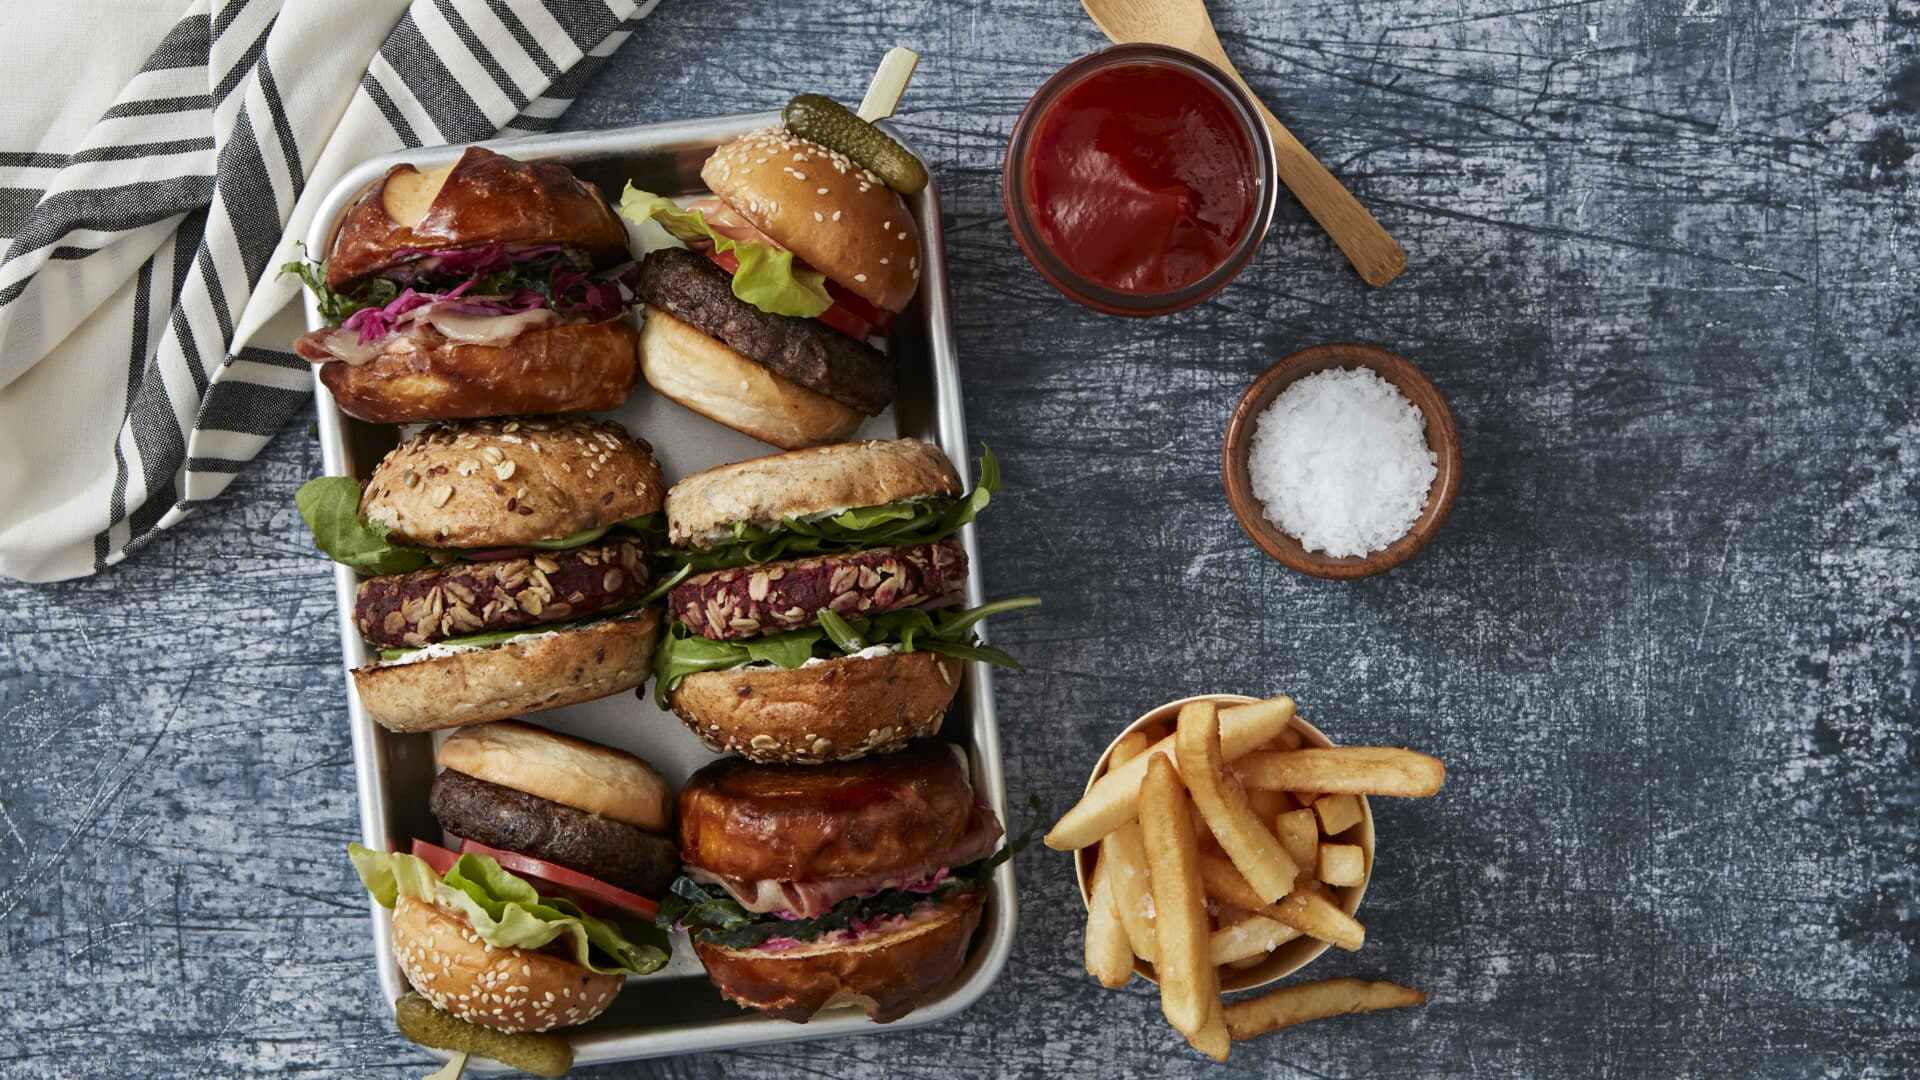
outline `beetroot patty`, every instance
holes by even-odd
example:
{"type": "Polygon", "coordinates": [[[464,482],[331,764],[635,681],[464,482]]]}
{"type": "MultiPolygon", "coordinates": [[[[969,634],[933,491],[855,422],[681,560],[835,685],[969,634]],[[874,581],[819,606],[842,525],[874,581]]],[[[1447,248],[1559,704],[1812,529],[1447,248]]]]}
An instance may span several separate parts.
{"type": "Polygon", "coordinates": [[[644,546],[635,540],[619,540],[489,562],[464,562],[409,573],[368,579],[359,584],[355,608],[355,623],[364,639],[375,646],[418,648],[452,637],[559,622],[601,612],[638,599],[648,590],[649,580],[644,546]]]}
{"type": "Polygon", "coordinates": [[[717,639],[735,639],[817,625],[817,610],[824,608],[847,617],[875,615],[944,599],[964,587],[967,571],[967,556],[957,540],[879,548],[721,570],[695,576],[671,590],[668,610],[702,636],[717,639]]]}

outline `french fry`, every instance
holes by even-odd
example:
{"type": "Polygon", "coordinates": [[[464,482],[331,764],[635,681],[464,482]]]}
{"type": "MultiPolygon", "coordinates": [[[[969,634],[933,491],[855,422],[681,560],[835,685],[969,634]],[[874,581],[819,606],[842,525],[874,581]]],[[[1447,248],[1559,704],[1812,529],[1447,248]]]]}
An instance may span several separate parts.
{"type": "Polygon", "coordinates": [[[1216,994],[1212,999],[1206,1021],[1198,1032],[1188,1035],[1189,1045],[1217,1061],[1227,1061],[1231,1050],[1231,1039],[1225,1023],[1224,1001],[1216,994]]]}
{"type": "Polygon", "coordinates": [[[1318,864],[1319,824],[1316,812],[1309,806],[1281,814],[1275,821],[1275,832],[1282,845],[1297,864],[1303,867],[1312,867],[1318,864]]]}
{"type": "Polygon", "coordinates": [[[1109,864],[1104,860],[1096,865],[1085,931],[1084,956],[1086,970],[1105,988],[1118,988],[1127,984],[1133,973],[1134,955],[1128,944],[1124,928],[1120,921],[1114,897],[1109,864]]]}
{"type": "Polygon", "coordinates": [[[1387,747],[1342,747],[1255,751],[1242,757],[1234,766],[1248,788],[1335,794],[1425,797],[1435,796],[1444,784],[1445,766],[1437,759],[1411,750],[1387,747]]]}
{"type": "Polygon", "coordinates": [[[1140,826],[1137,822],[1131,822],[1102,839],[1100,862],[1111,866],[1111,882],[1116,907],[1132,952],[1147,963],[1155,963],[1157,954],[1154,904],[1150,894],[1148,870],[1140,826]]]}
{"type": "Polygon", "coordinates": [[[1351,1013],[1424,1004],[1428,997],[1422,992],[1388,982],[1369,982],[1352,978],[1334,978],[1284,987],[1253,998],[1228,1004],[1224,1009],[1226,1026],[1233,1040],[1244,1040],[1266,1032],[1312,1020],[1351,1013]]]}
{"type": "Polygon", "coordinates": [[[1326,884],[1336,886],[1357,886],[1364,882],[1366,874],[1364,850],[1359,846],[1343,844],[1324,844],[1319,846],[1318,878],[1326,884]]]}
{"type": "Polygon", "coordinates": [[[1200,700],[1181,707],[1175,739],[1177,755],[1191,798],[1221,847],[1264,902],[1272,903],[1291,892],[1300,869],[1250,806],[1244,791],[1227,773],[1221,750],[1218,714],[1214,703],[1200,700]]]}
{"type": "Polygon", "coordinates": [[[1186,798],[1170,757],[1156,752],[1147,755],[1147,769],[1139,800],[1140,820],[1155,911],[1158,958],[1155,968],[1160,984],[1163,1013],[1175,1028],[1191,1038],[1200,1035],[1219,999],[1216,969],[1208,961],[1208,923],[1196,841],[1187,815],[1186,798]]]}
{"type": "Polygon", "coordinates": [[[1200,868],[1206,892],[1216,900],[1248,908],[1298,930],[1307,936],[1330,943],[1348,951],[1357,951],[1365,941],[1364,927],[1320,892],[1310,889],[1311,880],[1275,904],[1265,904],[1230,861],[1222,857],[1202,855],[1200,868]]]}
{"type": "Polygon", "coordinates": [[[1254,812],[1262,821],[1272,821],[1281,814],[1294,809],[1296,805],[1286,792],[1273,789],[1259,789],[1247,788],[1242,784],[1248,801],[1254,812]]]}
{"type": "MultiPolygon", "coordinates": [[[[1057,850],[1075,850],[1088,846],[1136,816],[1147,758],[1141,757],[1117,766],[1111,765],[1074,807],[1070,808],[1043,839],[1047,847],[1057,850]]],[[[1291,724],[1295,706],[1290,698],[1282,697],[1230,707],[1219,712],[1222,758],[1231,761],[1264,745],[1291,724]]],[[[1154,743],[1149,753],[1174,755],[1173,735],[1154,743]]]]}
{"type": "Polygon", "coordinates": [[[1300,748],[1303,743],[1303,732],[1297,725],[1290,723],[1288,727],[1278,733],[1269,744],[1271,748],[1279,750],[1291,750],[1300,748]]]}
{"type": "Polygon", "coordinates": [[[1251,958],[1262,959],[1279,946],[1301,936],[1300,931],[1264,915],[1255,914],[1243,920],[1215,931],[1209,938],[1210,957],[1217,967],[1251,958]]]}
{"type": "Polygon", "coordinates": [[[1336,836],[1362,821],[1363,815],[1358,797],[1350,794],[1327,794],[1315,801],[1314,808],[1320,820],[1322,832],[1329,837],[1336,836]]]}
{"type": "MultiPolygon", "coordinates": [[[[1115,906],[1132,954],[1151,964],[1157,954],[1144,850],[1137,820],[1126,824],[1099,841],[1099,864],[1109,867],[1115,906]]],[[[1112,765],[1121,765],[1136,758],[1152,744],[1152,738],[1144,732],[1136,731],[1123,736],[1108,759],[1112,765]]]]}

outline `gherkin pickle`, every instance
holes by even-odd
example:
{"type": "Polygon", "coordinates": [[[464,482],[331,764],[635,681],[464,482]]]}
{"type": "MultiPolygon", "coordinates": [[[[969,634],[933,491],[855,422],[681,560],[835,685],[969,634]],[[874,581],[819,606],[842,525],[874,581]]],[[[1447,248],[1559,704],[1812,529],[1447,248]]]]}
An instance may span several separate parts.
{"type": "Polygon", "coordinates": [[[396,1024],[401,1034],[414,1043],[431,1048],[464,1052],[494,1060],[537,1076],[560,1077],[568,1071],[573,1061],[573,1050],[566,1040],[552,1035],[502,1032],[477,1025],[436,1008],[419,993],[409,991],[395,1002],[396,1024]]]}
{"type": "Polygon", "coordinates": [[[782,112],[783,127],[793,134],[839,152],[875,174],[890,188],[904,195],[914,194],[924,189],[929,179],[925,166],[899,143],[836,101],[819,94],[802,94],[793,98],[782,112]]]}

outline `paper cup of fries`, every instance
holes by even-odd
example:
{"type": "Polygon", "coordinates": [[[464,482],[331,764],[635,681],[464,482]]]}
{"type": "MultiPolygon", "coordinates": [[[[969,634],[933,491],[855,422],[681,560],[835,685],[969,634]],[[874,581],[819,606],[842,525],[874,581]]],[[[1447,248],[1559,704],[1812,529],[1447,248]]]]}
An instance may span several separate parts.
{"type": "MultiPolygon", "coordinates": [[[[1275,926],[1265,919],[1242,919],[1230,925],[1246,927],[1240,934],[1222,933],[1226,929],[1217,910],[1210,919],[1210,944],[1216,938],[1228,963],[1218,965],[1220,989],[1229,993],[1264,986],[1299,971],[1329,948],[1329,943],[1275,926]],[[1284,938],[1269,951],[1266,947],[1276,937],[1284,938]]],[[[1313,831],[1305,833],[1319,843],[1356,847],[1360,850],[1360,872],[1357,884],[1329,887],[1335,906],[1350,916],[1356,914],[1364,897],[1374,858],[1376,834],[1371,811],[1365,796],[1357,796],[1359,821],[1334,837],[1322,836],[1313,807],[1285,806],[1286,813],[1306,809],[1310,814],[1296,814],[1295,822],[1312,822],[1313,831]]],[[[1222,708],[1259,702],[1255,697],[1231,694],[1210,694],[1170,701],[1145,713],[1120,732],[1097,761],[1087,783],[1088,792],[1105,773],[1116,750],[1134,732],[1146,732],[1151,743],[1173,733],[1181,707],[1190,702],[1209,701],[1222,708]]],[[[1076,851],[1075,870],[1084,904],[1091,904],[1095,861],[1101,845],[1092,845],[1076,851]]],[[[1328,747],[1335,745],[1317,727],[1294,715],[1288,730],[1297,735],[1299,746],[1328,747]]],[[[1158,982],[1153,964],[1136,956],[1133,969],[1143,979],[1158,982]]],[[[1271,804],[1261,816],[1270,828],[1282,810],[1271,804]]],[[[1249,791],[1250,799],[1271,803],[1268,792],[1249,791]]],[[[1230,920],[1244,914],[1229,907],[1223,912],[1230,920]]],[[[1316,869],[1309,865],[1301,869],[1310,875],[1316,869]]],[[[1196,827],[1204,836],[1205,825],[1196,822],[1196,827]]]]}
{"type": "Polygon", "coordinates": [[[1107,988],[1121,988],[1136,974],[1159,985],[1162,1013],[1191,1046],[1220,1061],[1230,1057],[1231,1043],[1312,1019],[1421,1004],[1425,994],[1395,983],[1341,978],[1294,984],[1230,1003],[1222,995],[1267,985],[1302,968],[1331,945],[1358,952],[1367,932],[1355,917],[1373,867],[1375,836],[1368,795],[1430,798],[1444,783],[1445,765],[1428,755],[1396,747],[1338,746],[1295,715],[1293,699],[1208,695],[1167,703],[1132,722],[1101,756],[1080,799],[1043,838],[1049,848],[1074,852],[1086,917],[1085,969],[1107,988]]]}

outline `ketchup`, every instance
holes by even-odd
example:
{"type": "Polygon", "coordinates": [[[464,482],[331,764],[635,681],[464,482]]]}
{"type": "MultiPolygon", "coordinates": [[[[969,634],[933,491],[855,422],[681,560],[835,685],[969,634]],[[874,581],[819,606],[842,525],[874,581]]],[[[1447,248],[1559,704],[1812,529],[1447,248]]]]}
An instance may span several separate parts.
{"type": "Polygon", "coordinates": [[[1147,296],[1175,291],[1198,282],[1226,262],[1256,217],[1260,192],[1254,145],[1228,101],[1215,89],[1181,68],[1148,60],[1119,64],[1092,72],[1060,93],[1038,116],[1023,168],[1026,208],[1051,254],[1088,282],[1117,292],[1147,296]]]}

